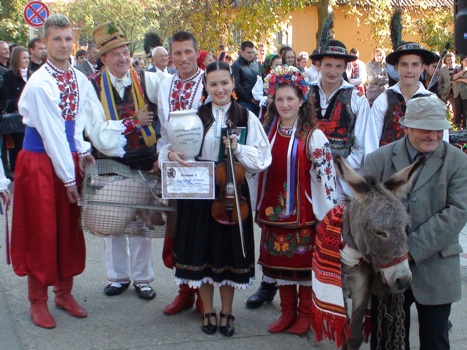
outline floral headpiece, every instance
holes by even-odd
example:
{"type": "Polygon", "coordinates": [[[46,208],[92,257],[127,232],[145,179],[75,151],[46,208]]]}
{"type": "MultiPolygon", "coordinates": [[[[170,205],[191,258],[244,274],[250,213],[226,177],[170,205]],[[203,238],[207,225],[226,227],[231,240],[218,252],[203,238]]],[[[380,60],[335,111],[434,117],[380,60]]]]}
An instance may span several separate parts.
{"type": "Polygon", "coordinates": [[[306,101],[308,92],[311,85],[305,80],[305,73],[300,72],[297,67],[291,66],[286,65],[284,66],[278,66],[267,75],[264,81],[264,89],[267,90],[269,98],[272,98],[275,94],[280,84],[286,84],[291,86],[295,86],[299,88],[302,94],[303,101],[306,101]]]}

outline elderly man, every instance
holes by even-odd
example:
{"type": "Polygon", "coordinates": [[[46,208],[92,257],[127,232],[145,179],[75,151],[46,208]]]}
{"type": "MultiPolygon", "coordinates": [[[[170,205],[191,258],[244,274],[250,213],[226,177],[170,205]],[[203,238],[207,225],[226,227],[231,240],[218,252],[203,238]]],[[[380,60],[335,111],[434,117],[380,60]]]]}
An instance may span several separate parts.
{"type": "MultiPolygon", "coordinates": [[[[158,83],[167,76],[162,73],[137,72],[130,67],[131,59],[128,45],[130,42],[125,39],[122,32],[110,21],[95,28],[94,35],[100,58],[106,67],[105,71],[91,80],[102,104],[109,125],[115,124],[112,130],[107,130],[104,134],[94,122],[86,124],[86,130],[91,140],[101,152],[96,151],[96,158],[111,158],[128,166],[132,169],[145,171],[152,170],[156,155],[156,137],[154,126],[153,113],[148,110],[148,104],[156,104],[158,83]],[[115,146],[112,150],[111,144],[115,146]]],[[[156,294],[149,284],[154,280],[154,273],[152,265],[152,238],[142,237],[147,229],[144,225],[134,225],[125,229],[125,232],[135,234],[128,237],[124,235],[105,237],[105,250],[106,264],[109,284],[104,288],[104,293],[109,296],[119,295],[129,287],[131,276],[138,296],[143,299],[150,300],[155,298],[156,294]],[[135,233],[136,228],[143,232],[135,233]]]]}
{"type": "Polygon", "coordinates": [[[169,67],[168,68],[169,55],[167,51],[164,47],[160,46],[158,46],[152,50],[151,55],[152,67],[147,70],[147,71],[151,72],[155,72],[160,71],[172,75],[176,73],[176,70],[169,67]]]}
{"type": "MultiPolygon", "coordinates": [[[[443,130],[450,129],[450,124],[446,118],[446,105],[434,96],[411,99],[407,102],[405,116],[401,118],[400,122],[404,129],[405,137],[381,148],[368,155],[365,162],[365,172],[384,182],[398,171],[412,163],[418,156],[426,157],[426,162],[416,176],[411,190],[403,201],[413,222],[407,228],[409,260],[413,278],[411,286],[405,293],[405,348],[409,348],[410,306],[415,302],[418,313],[420,349],[449,349],[448,320],[453,302],[460,300],[461,296],[460,254],[463,250],[459,244],[459,234],[467,221],[467,192],[464,187],[467,180],[467,156],[461,151],[443,140],[443,130]]],[[[371,342],[371,349],[377,349],[377,323],[378,317],[377,296],[372,296],[372,318],[373,322],[371,342]]],[[[381,291],[381,284],[373,289],[373,293],[381,291]]]]}
{"type": "Polygon", "coordinates": [[[10,50],[7,42],[3,41],[0,41],[0,67],[9,68],[8,65],[8,61],[10,57],[10,50]]]}

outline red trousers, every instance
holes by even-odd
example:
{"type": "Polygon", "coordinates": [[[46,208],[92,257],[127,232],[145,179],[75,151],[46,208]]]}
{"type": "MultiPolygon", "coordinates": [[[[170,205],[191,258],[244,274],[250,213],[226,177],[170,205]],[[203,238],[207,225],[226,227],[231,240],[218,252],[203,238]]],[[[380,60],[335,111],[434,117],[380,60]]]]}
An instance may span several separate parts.
{"type": "MultiPolygon", "coordinates": [[[[66,190],[62,181],[57,177],[50,158],[44,153],[38,153],[22,150],[19,154],[16,164],[11,247],[12,263],[15,273],[20,276],[31,275],[37,279],[43,285],[55,285],[59,277],[66,278],[72,277],[82,273],[85,267],[85,243],[83,233],[79,224],[79,207],[75,204],[69,204],[66,197],[66,190]]],[[[78,169],[78,156],[74,153],[75,169],[78,169]]],[[[79,179],[78,174],[75,179],[79,179]]]]}

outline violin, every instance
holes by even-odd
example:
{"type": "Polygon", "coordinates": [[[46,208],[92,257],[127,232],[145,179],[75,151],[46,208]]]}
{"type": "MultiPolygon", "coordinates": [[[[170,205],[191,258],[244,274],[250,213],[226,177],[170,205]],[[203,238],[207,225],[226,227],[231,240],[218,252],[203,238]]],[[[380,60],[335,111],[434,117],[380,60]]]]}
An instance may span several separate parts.
{"type": "Polygon", "coordinates": [[[214,201],[211,210],[212,217],[218,222],[224,225],[232,226],[238,224],[240,232],[240,236],[242,244],[243,255],[245,256],[245,251],[243,239],[243,229],[242,222],[249,216],[249,210],[246,198],[241,195],[240,187],[245,182],[245,168],[239,163],[234,161],[232,153],[230,137],[233,133],[234,126],[232,120],[227,120],[227,137],[228,143],[226,161],[217,165],[216,170],[216,183],[219,187],[219,193],[217,197],[214,201]]]}

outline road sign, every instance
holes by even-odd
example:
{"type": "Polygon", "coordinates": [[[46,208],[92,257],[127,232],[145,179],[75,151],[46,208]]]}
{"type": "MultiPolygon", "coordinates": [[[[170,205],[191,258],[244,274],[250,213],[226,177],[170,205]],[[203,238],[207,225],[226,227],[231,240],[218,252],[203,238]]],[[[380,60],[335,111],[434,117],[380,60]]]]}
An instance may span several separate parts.
{"type": "Polygon", "coordinates": [[[23,12],[24,18],[29,25],[35,27],[39,27],[43,25],[45,20],[49,15],[49,10],[47,6],[43,3],[39,1],[32,1],[26,4],[23,12]]]}

